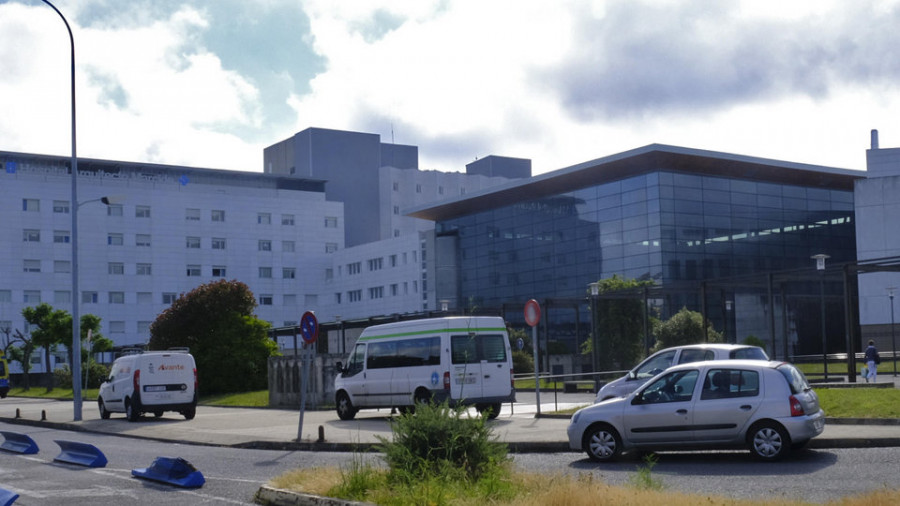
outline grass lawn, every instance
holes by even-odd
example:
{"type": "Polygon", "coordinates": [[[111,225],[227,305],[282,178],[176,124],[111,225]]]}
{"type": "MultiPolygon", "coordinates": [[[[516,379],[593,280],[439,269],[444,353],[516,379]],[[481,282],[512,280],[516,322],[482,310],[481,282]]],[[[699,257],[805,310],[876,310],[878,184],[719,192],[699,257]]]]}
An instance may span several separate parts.
{"type": "MultiPolygon", "coordinates": [[[[200,397],[200,405],[221,406],[262,407],[268,407],[268,390],[239,393],[200,397]]],[[[8,396],[68,400],[74,399],[72,389],[55,388],[49,391],[43,387],[33,387],[26,391],[21,388],[12,388],[8,396]]],[[[82,390],[82,401],[97,401],[98,388],[82,390]]]]}

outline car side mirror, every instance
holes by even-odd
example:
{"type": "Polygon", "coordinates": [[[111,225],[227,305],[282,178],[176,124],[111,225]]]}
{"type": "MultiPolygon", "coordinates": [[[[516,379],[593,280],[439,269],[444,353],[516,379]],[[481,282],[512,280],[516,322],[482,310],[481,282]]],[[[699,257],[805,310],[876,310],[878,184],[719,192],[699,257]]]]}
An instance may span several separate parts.
{"type": "Polygon", "coordinates": [[[336,369],[338,372],[338,373],[342,373],[346,372],[343,367],[342,362],[338,361],[335,365],[336,369]]]}
{"type": "Polygon", "coordinates": [[[632,406],[633,405],[643,404],[643,392],[639,392],[634,395],[634,396],[631,402],[632,406]]]}

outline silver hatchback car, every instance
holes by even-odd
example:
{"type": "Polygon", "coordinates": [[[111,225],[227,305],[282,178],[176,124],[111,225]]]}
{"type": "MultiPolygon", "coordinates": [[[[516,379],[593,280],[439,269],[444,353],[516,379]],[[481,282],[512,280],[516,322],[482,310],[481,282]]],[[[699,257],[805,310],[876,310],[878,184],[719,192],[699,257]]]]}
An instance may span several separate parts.
{"type": "Polygon", "coordinates": [[[573,416],[567,429],[570,449],[585,451],[593,461],[610,461],[629,449],[657,450],[727,448],[748,448],[755,457],[768,461],[780,460],[792,450],[801,447],[824,430],[825,413],[820,409],[818,398],[801,372],[791,364],[774,361],[736,360],[718,360],[677,365],[657,375],[637,390],[623,398],[613,398],[579,410],[573,416]]]}

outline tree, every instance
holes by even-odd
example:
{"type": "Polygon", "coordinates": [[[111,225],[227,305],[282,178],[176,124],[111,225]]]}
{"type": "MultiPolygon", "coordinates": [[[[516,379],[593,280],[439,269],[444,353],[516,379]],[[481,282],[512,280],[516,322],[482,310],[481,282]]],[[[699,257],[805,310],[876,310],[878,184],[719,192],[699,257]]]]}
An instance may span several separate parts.
{"type": "MultiPolygon", "coordinates": [[[[675,346],[700,343],[704,341],[703,324],[703,318],[701,313],[682,308],[678,313],[674,315],[668,320],[658,324],[655,333],[657,341],[654,347],[654,351],[675,346]]],[[[715,330],[711,325],[707,325],[708,342],[723,342],[722,334],[715,330]]]]}
{"type": "MultiPolygon", "coordinates": [[[[612,298],[608,297],[604,298],[603,294],[632,291],[654,283],[650,280],[626,280],[615,275],[611,278],[600,280],[599,292],[601,296],[597,302],[597,331],[601,349],[599,370],[628,367],[634,364],[643,352],[644,320],[644,308],[643,299],[639,297],[612,298]]],[[[593,339],[588,339],[581,347],[583,355],[593,353],[593,339]]]]}
{"type": "Polygon", "coordinates": [[[72,326],[71,317],[67,311],[61,310],[55,310],[50,304],[42,303],[37,306],[22,308],[22,314],[27,323],[35,327],[31,331],[31,338],[34,346],[43,348],[45,357],[45,372],[48,377],[48,391],[53,389],[53,377],[50,359],[50,353],[57,345],[65,342],[66,335],[71,333],[72,326]]]}
{"type": "Polygon", "coordinates": [[[11,339],[7,334],[9,346],[7,350],[7,354],[10,360],[19,362],[23,371],[23,387],[25,391],[30,390],[30,375],[31,363],[30,358],[36,347],[31,337],[25,335],[16,328],[11,339]],[[13,346],[16,341],[22,344],[19,346],[13,346]]]}
{"type": "MultiPolygon", "coordinates": [[[[83,365],[89,364],[90,349],[96,352],[108,351],[112,350],[114,346],[113,342],[103,336],[100,332],[100,322],[103,320],[98,316],[91,314],[85,314],[80,317],[80,340],[82,348],[81,356],[83,365]],[[90,342],[88,339],[89,330],[91,335],[90,342]],[[88,343],[93,343],[87,348],[88,343]]],[[[68,332],[61,339],[60,344],[67,346],[69,363],[70,364],[74,363],[72,340],[72,317],[67,313],[63,324],[68,328],[68,332]]],[[[83,371],[87,369],[82,368],[83,371]]]]}
{"type": "Polygon", "coordinates": [[[245,284],[235,280],[229,281],[221,280],[199,286],[187,294],[183,294],[151,324],[149,348],[153,350],[163,350],[175,347],[187,347],[195,358],[198,370],[200,390],[202,394],[239,392],[267,388],[268,356],[278,355],[278,346],[267,335],[268,323],[257,318],[253,313],[256,306],[255,297],[245,284]]]}

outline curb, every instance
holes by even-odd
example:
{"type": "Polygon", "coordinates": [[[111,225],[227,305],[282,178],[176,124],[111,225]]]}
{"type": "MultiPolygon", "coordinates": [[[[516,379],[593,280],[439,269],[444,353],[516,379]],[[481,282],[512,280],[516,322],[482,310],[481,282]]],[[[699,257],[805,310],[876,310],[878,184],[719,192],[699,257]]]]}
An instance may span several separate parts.
{"type": "Polygon", "coordinates": [[[258,489],[254,497],[254,502],[269,506],[369,506],[370,503],[351,501],[321,496],[275,488],[264,485],[258,489]]]}

